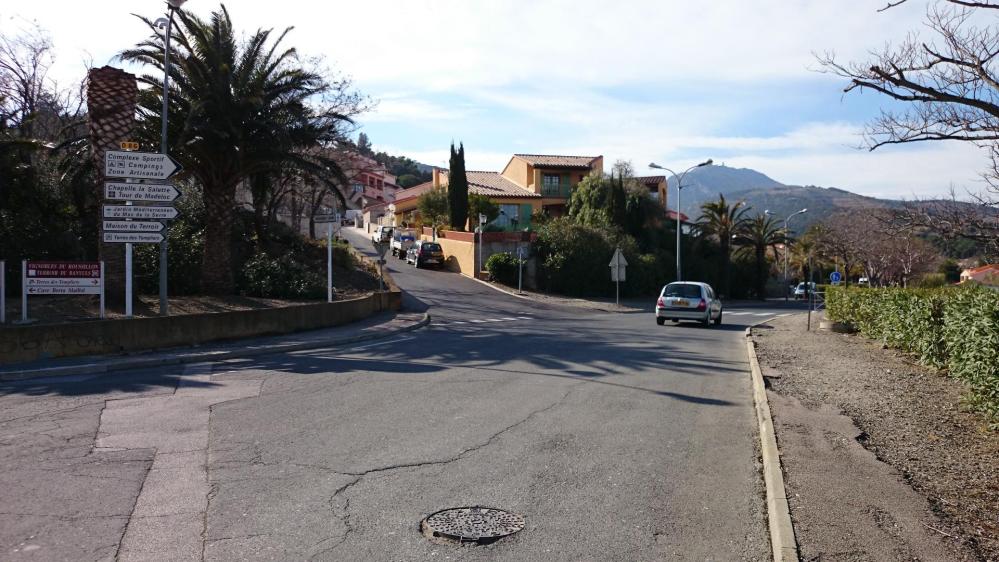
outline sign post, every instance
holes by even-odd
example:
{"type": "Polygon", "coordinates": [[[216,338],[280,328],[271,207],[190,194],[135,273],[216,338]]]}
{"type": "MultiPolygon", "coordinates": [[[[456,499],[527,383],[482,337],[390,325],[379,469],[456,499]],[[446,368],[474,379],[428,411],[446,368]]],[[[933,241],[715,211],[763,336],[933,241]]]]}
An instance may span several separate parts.
{"type": "Polygon", "coordinates": [[[332,243],[333,239],[332,234],[332,223],[328,223],[327,234],[327,302],[332,304],[333,300],[333,250],[332,243]]]}
{"type": "Polygon", "coordinates": [[[518,246],[517,252],[518,260],[518,294],[523,294],[522,289],[523,267],[525,261],[528,255],[528,250],[526,246],[518,246]]]}
{"type": "Polygon", "coordinates": [[[611,269],[611,280],[616,283],[616,304],[620,305],[620,282],[625,281],[626,279],[626,268],[628,264],[619,246],[615,251],[615,252],[609,265],[611,269]]]}
{"type": "Polygon", "coordinates": [[[6,311],[5,288],[5,261],[0,260],[0,325],[4,324],[6,320],[6,311]]]}
{"type": "Polygon", "coordinates": [[[108,225],[120,225],[133,219],[169,220],[177,217],[177,211],[172,207],[150,207],[132,206],[133,201],[170,203],[179,197],[179,193],[173,186],[160,183],[132,183],[144,180],[162,183],[181,171],[182,167],[166,153],[166,124],[164,115],[162,153],[135,152],[138,143],[130,142],[122,143],[122,151],[109,151],[105,152],[104,176],[110,178],[123,178],[125,182],[105,182],[105,199],[125,201],[125,206],[103,205],[103,219],[125,219],[113,223],[105,222],[103,238],[105,243],[125,243],[126,280],[126,317],[132,318],[132,243],[160,243],[160,316],[168,315],[167,289],[167,254],[166,237],[157,233],[164,228],[155,229],[149,225],[132,227],[108,228],[108,225]],[[117,230],[124,230],[126,234],[122,234],[117,230]],[[158,234],[140,234],[153,232],[158,234]]]}
{"type": "Polygon", "coordinates": [[[22,314],[21,323],[27,323],[28,319],[27,296],[27,261],[22,259],[22,297],[21,310],[22,314]]]}

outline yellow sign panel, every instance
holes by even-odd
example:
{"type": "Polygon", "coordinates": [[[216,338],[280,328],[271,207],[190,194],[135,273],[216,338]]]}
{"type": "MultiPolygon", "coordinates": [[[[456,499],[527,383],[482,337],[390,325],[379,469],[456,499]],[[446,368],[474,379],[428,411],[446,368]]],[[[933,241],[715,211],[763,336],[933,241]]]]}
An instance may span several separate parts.
{"type": "Polygon", "coordinates": [[[135,151],[139,150],[140,146],[138,142],[130,141],[121,141],[120,146],[121,150],[128,151],[135,151]]]}

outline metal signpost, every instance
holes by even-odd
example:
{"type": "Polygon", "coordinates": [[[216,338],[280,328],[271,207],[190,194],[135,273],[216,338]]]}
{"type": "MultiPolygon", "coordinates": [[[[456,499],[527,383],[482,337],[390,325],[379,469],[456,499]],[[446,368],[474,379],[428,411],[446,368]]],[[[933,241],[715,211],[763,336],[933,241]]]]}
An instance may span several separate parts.
{"type": "Polygon", "coordinates": [[[0,326],[6,322],[6,311],[5,288],[5,261],[0,260],[0,326]]]}
{"type": "Polygon", "coordinates": [[[611,280],[616,283],[616,304],[620,305],[620,282],[625,281],[626,279],[626,268],[628,264],[620,248],[617,247],[609,265],[611,269],[611,280]]]}
{"type": "Polygon", "coordinates": [[[522,294],[522,287],[523,267],[524,263],[528,256],[528,248],[525,246],[518,246],[517,252],[518,258],[518,294],[522,294]]]}
{"type": "MultiPolygon", "coordinates": [[[[104,191],[106,200],[124,201],[124,205],[103,205],[102,210],[104,243],[125,243],[125,317],[132,317],[132,244],[143,243],[161,243],[160,278],[160,314],[166,315],[166,275],[165,236],[159,233],[166,227],[162,222],[133,222],[133,218],[149,221],[171,220],[179,215],[173,206],[134,206],[132,202],[171,203],[179,197],[179,191],[172,185],[160,183],[131,183],[138,181],[164,182],[183,169],[167,154],[123,150],[119,151],[107,151],[105,155],[105,178],[124,178],[126,182],[114,181],[105,182],[104,191]]],[[[122,148],[138,148],[137,143],[122,142],[122,148]]]]}
{"type": "Polygon", "coordinates": [[[374,245],[379,257],[378,261],[377,261],[379,269],[379,283],[380,291],[384,291],[383,269],[385,262],[386,264],[385,256],[391,245],[387,242],[379,242],[374,245]]]}
{"type": "Polygon", "coordinates": [[[479,221],[477,229],[479,240],[478,267],[474,277],[477,278],[481,275],[482,269],[482,261],[484,249],[484,241],[483,237],[485,224],[487,219],[486,215],[481,213],[478,215],[479,221]]]}
{"type": "Polygon", "coordinates": [[[23,260],[22,265],[22,323],[28,322],[28,295],[100,295],[100,318],[105,318],[104,271],[104,262],[69,262],[33,261],[23,260]]]}
{"type": "Polygon", "coordinates": [[[339,223],[339,215],[324,214],[322,215],[314,215],[313,220],[317,223],[327,223],[327,302],[332,304],[334,295],[333,280],[333,233],[334,223],[339,223]]]}

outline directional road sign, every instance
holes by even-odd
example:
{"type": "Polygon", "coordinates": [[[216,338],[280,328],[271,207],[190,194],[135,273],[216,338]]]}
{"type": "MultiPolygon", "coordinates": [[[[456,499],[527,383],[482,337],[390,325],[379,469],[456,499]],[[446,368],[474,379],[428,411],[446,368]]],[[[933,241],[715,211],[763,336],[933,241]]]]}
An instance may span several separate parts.
{"type": "Polygon", "coordinates": [[[173,219],[178,216],[178,212],[174,207],[162,206],[147,206],[103,205],[103,219],[123,219],[127,218],[136,219],[147,219],[156,220],[173,219]]]}
{"type": "Polygon", "coordinates": [[[161,243],[164,239],[163,235],[159,233],[129,232],[103,232],[103,241],[106,243],[130,243],[134,244],[151,243],[161,243]]]}
{"type": "Polygon", "coordinates": [[[334,215],[330,214],[323,214],[319,215],[314,215],[313,220],[317,223],[321,223],[336,222],[334,215]]]}
{"type": "Polygon", "coordinates": [[[160,222],[148,221],[131,221],[103,220],[103,231],[110,231],[133,232],[161,232],[164,228],[164,224],[160,222]]]}
{"type": "Polygon", "coordinates": [[[147,179],[152,180],[166,180],[182,170],[181,166],[168,155],[156,153],[117,151],[106,151],[105,156],[105,176],[111,178],[147,179]]]}
{"type": "Polygon", "coordinates": [[[68,262],[28,261],[25,265],[24,287],[27,294],[34,295],[63,294],[101,294],[101,274],[99,262],[68,262]]]}
{"type": "Polygon", "coordinates": [[[148,184],[113,182],[105,182],[105,199],[112,200],[162,202],[172,202],[180,196],[180,192],[171,184],[148,184]]]}
{"type": "Polygon", "coordinates": [[[609,264],[611,271],[611,280],[616,282],[625,281],[626,279],[626,268],[628,264],[620,248],[616,248],[615,252],[609,264]]]}

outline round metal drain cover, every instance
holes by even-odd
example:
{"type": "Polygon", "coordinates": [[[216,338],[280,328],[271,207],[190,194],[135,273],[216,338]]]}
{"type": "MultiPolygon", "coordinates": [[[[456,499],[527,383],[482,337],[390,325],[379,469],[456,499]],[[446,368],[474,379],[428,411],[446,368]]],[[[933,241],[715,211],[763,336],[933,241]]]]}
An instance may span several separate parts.
{"type": "Polygon", "coordinates": [[[442,510],[431,515],[422,521],[421,530],[428,536],[445,538],[461,542],[469,542],[488,543],[517,532],[524,528],[526,522],[522,516],[499,509],[480,507],[466,507],[442,510]]]}

